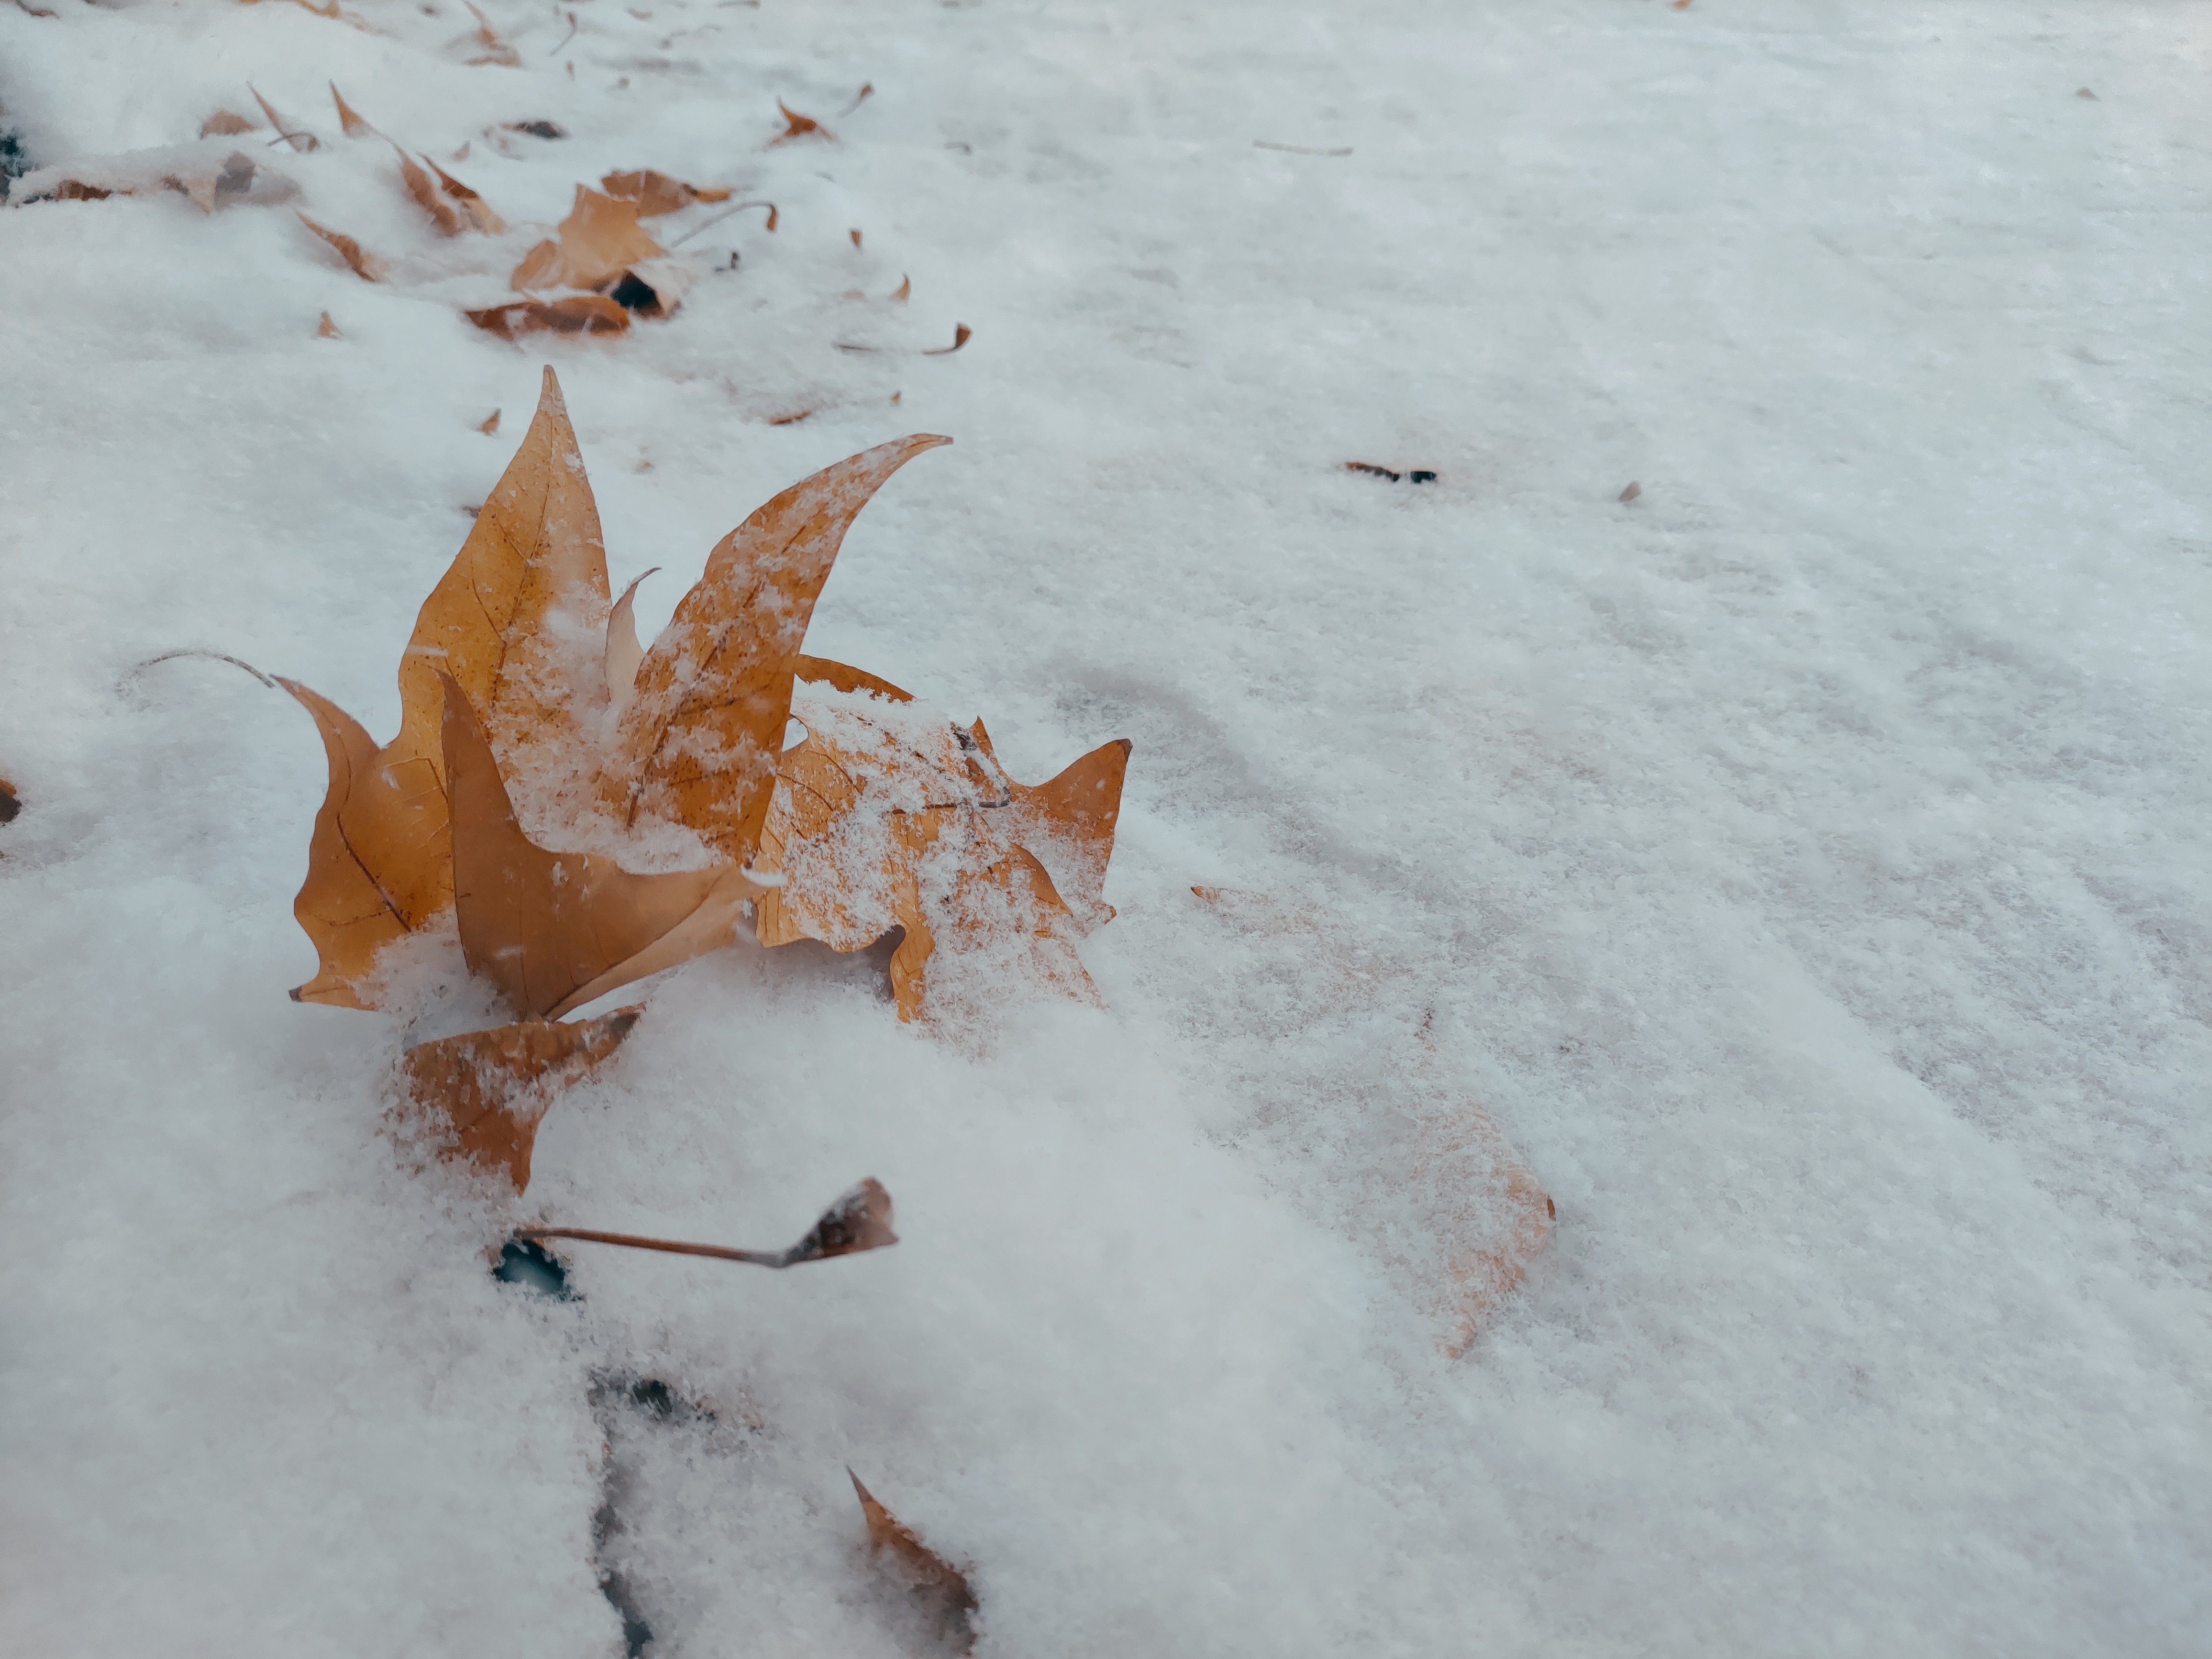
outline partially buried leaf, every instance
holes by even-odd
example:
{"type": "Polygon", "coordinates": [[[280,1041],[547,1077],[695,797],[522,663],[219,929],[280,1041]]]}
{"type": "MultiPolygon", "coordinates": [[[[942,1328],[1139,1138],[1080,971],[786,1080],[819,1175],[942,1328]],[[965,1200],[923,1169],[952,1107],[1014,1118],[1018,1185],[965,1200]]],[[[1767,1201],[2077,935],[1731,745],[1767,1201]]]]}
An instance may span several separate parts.
{"type": "Polygon", "coordinates": [[[249,84],[249,90],[282,138],[295,151],[312,152],[319,149],[319,142],[313,135],[295,128],[284,119],[267,100],[249,84]]]}
{"type": "Polygon", "coordinates": [[[528,252],[511,274],[510,286],[520,291],[561,288],[598,291],[616,282],[633,264],[661,254],[665,251],[638,223],[639,211],[635,202],[622,202],[579,185],[570,215],[558,227],[557,239],[540,242],[528,252]]]}
{"type": "Polygon", "coordinates": [[[694,268],[670,257],[641,260],[625,270],[608,291],[608,296],[624,307],[649,318],[664,318],[672,313],[684,295],[697,281],[694,268]]]}
{"type": "Polygon", "coordinates": [[[291,992],[294,1000],[359,1008],[373,1006],[369,984],[379,952],[444,908],[448,860],[445,801],[435,775],[422,760],[393,762],[380,755],[364,729],[341,708],[304,685],[280,678],[277,682],[311,714],[325,743],[328,775],[325,798],[313,824],[307,875],[295,901],[295,916],[317,948],[322,963],[317,977],[291,992]]]}
{"type": "Polygon", "coordinates": [[[372,137],[380,136],[374,128],[349,106],[332,82],[329,85],[344,135],[349,138],[372,137]]]}
{"type": "Polygon", "coordinates": [[[441,235],[451,236],[458,234],[465,228],[461,216],[422,167],[418,165],[394,142],[392,146],[398,161],[404,182],[410,197],[422,208],[441,235]]]}
{"type": "Polygon", "coordinates": [[[274,202],[298,193],[290,181],[217,139],[199,143],[79,161],[34,170],[15,180],[9,200],[19,204],[41,200],[102,200],[116,195],[136,196],[168,189],[185,195],[204,212],[250,201],[274,202]]]}
{"type": "Polygon", "coordinates": [[[302,214],[297,214],[302,224],[335,250],[356,276],[373,283],[383,280],[384,269],[381,261],[362,248],[355,239],[327,228],[302,214]]]}
{"type": "Polygon", "coordinates": [[[255,124],[249,119],[226,109],[217,111],[205,120],[199,130],[203,138],[212,136],[232,136],[254,130],[255,124]]]}
{"type": "Polygon", "coordinates": [[[526,840],[517,823],[488,739],[467,698],[449,676],[439,675],[445,693],[444,747],[453,824],[454,890],[462,945],[470,967],[495,986],[518,1014],[556,1017],[615,988],[734,941],[742,906],[757,890],[733,867],[645,875],[625,872],[605,855],[552,854],[526,840]]]}
{"type": "Polygon", "coordinates": [[[329,312],[325,311],[321,313],[317,332],[319,337],[332,338],[342,337],[341,332],[331,317],[329,312]]]}
{"type": "Polygon", "coordinates": [[[509,340],[531,332],[581,333],[617,333],[628,330],[631,313],[611,298],[599,295],[578,295],[551,301],[526,300],[465,311],[463,314],[475,325],[509,340]]]}
{"type": "MultiPolygon", "coordinates": [[[[445,172],[436,162],[425,155],[421,158],[437,177],[440,186],[467,227],[487,234],[497,235],[505,233],[506,223],[474,190],[445,172]]],[[[454,159],[463,159],[467,152],[465,144],[460,155],[454,159]]]]}
{"type": "Polygon", "coordinates": [[[848,1468],[848,1473],[860,1504],[867,1530],[870,1553],[888,1567],[915,1597],[931,1629],[927,1633],[941,1643],[958,1643],[963,1652],[972,1650],[974,1634],[971,1617],[979,1605],[964,1575],[928,1547],[914,1529],[898,1520],[848,1468]]]}
{"type": "Polygon", "coordinates": [[[771,141],[771,147],[808,136],[816,136],[834,141],[836,135],[812,118],[791,111],[779,97],[776,106],[787,121],[787,131],[771,141]]]}
{"type": "Polygon", "coordinates": [[[472,66],[488,64],[520,67],[521,61],[519,52],[497,33],[482,11],[470,0],[463,1],[478,22],[479,27],[473,35],[463,37],[457,45],[465,43],[479,52],[466,61],[472,66]]]}
{"type": "Polygon", "coordinates": [[[501,416],[501,410],[495,409],[486,419],[477,426],[477,430],[486,435],[495,435],[498,430],[501,416]]]}
{"type": "Polygon", "coordinates": [[[535,1135],[554,1095],[592,1073],[617,1048],[643,1013],[641,1006],[629,1006],[592,1020],[567,1024],[531,1020],[422,1043],[407,1050],[399,1065],[410,1096],[450,1137],[447,1155],[465,1159],[490,1172],[503,1175],[519,1194],[529,1186],[535,1135]]]}
{"type": "Polygon", "coordinates": [[[949,355],[962,349],[972,337],[973,331],[965,323],[957,323],[953,342],[949,347],[926,349],[920,355],[949,355]]]}
{"type": "Polygon", "coordinates": [[[655,216],[678,211],[696,203],[717,203],[726,199],[732,192],[728,187],[698,187],[655,171],[611,172],[601,179],[602,189],[611,198],[635,203],[640,217],[655,216]]]}
{"type": "MultiPolygon", "coordinates": [[[[1024,786],[1003,773],[1012,800],[1007,838],[1033,851],[1054,875],[1054,886],[1087,933],[1113,919],[1115,910],[1102,900],[1103,884],[1113,847],[1131,741],[1123,738],[1102,744],[1042,786],[1024,786]]],[[[996,756],[980,718],[969,729],[981,751],[996,764],[996,756]]]]}
{"type": "Polygon", "coordinates": [[[601,799],[634,825],[642,813],[689,826],[721,856],[741,865],[751,857],[766,815],[790,705],[793,673],[811,615],[848,527],[872,495],[907,461],[951,440],[916,434],[852,456],[782,492],[754,513],[714,550],[702,579],[685,598],[637,671],[636,697],[622,718],[617,739],[623,766],[602,779],[601,799]]]}

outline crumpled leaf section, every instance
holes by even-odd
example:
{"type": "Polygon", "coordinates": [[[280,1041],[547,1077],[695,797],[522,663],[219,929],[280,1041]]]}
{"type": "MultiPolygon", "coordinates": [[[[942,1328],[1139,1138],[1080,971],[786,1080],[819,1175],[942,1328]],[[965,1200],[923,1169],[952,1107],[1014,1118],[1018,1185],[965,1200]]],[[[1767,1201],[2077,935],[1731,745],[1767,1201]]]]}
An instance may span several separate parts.
{"type": "Polygon", "coordinates": [[[532,1020],[425,1042],[408,1049],[399,1066],[409,1094],[447,1138],[446,1154],[505,1177],[518,1194],[528,1188],[536,1132],[555,1094],[594,1072],[622,1043],[641,1015],[642,1008],[633,1006],[598,1018],[568,1024],[532,1020]]]}

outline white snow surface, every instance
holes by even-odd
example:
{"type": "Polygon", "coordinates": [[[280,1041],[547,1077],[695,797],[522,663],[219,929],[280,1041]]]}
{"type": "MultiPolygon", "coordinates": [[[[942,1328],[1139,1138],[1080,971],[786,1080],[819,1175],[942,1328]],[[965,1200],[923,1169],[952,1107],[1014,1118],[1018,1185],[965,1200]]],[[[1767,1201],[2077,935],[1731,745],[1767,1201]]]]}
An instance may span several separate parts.
{"type": "Polygon", "coordinates": [[[322,149],[236,143],[300,185],[299,206],[394,263],[391,283],[360,282],[282,205],[200,210],[174,191],[0,211],[0,763],[26,807],[0,834],[0,1648],[39,1656],[620,1656],[625,1638],[599,1575],[618,1568],[661,1659],[919,1652],[874,1595],[846,1466],[973,1577],[982,1655],[2198,1655],[2212,1648],[2212,766],[2206,270],[2212,6],[1777,0],[1126,3],[592,0],[574,9],[485,0],[523,66],[466,66],[461,7],[347,0],[374,34],[291,4],[0,6],[0,121],[40,164],[185,143],[253,85],[322,149]],[[1035,782],[1111,736],[1135,741],[1105,927],[1083,945],[1105,1009],[1018,1000],[959,1041],[898,1025],[875,957],[735,947],[663,976],[619,1059],[552,1109],[521,1204],[403,1156],[386,1127],[404,1021],[288,1001],[315,957],[289,914],[325,772],[295,705],[187,647],[303,678],[389,736],[400,646],[527,421],[543,362],[557,367],[599,497],[617,586],[641,570],[648,640],[724,532],[787,483],[906,430],[948,433],[860,519],[809,642],[988,723],[1008,770],[1035,782]],[[641,165],[774,200],[684,244],[702,276],[675,317],[615,340],[499,342],[459,317],[601,172],[641,165]],[[1407,1260],[1406,1115],[1477,1099],[1559,1205],[1553,1243],[1457,1361],[1407,1260]],[[518,1218],[773,1248],[862,1174],[896,1195],[899,1247],[784,1273],[576,1245],[568,1303],[494,1281],[483,1254],[518,1218]],[[515,233],[441,243],[401,191],[388,149],[340,137],[326,80],[368,118],[479,188],[515,233]],[[1190,886],[1242,888],[1319,921],[1304,935],[1235,931],[1190,886]],[[592,1379],[653,1378],[714,1417],[594,1414],[592,1379]],[[779,95],[837,134],[772,148],[779,95]],[[1346,460],[1435,470],[1426,486],[1346,472],[1346,460]]]}

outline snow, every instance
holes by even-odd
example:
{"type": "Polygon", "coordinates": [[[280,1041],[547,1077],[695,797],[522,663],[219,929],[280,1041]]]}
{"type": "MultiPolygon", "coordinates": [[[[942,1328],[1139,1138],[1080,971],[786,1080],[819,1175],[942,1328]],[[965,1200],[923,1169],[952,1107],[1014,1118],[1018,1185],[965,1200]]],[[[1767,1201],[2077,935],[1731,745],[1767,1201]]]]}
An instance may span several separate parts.
{"type": "Polygon", "coordinates": [[[26,803],[1,836],[0,1632],[27,1653],[621,1655],[615,1571],[660,1656],[925,1651],[873,1585],[845,1466],[972,1576],[985,1654],[2200,1653],[2212,1640],[2212,687],[2203,270],[2212,5],[1799,0],[1455,4],[646,4],[486,8],[523,67],[466,67],[462,8],[354,0],[374,35],[283,3],[0,9],[0,121],[40,165],[179,145],[256,87],[322,149],[228,140],[300,185],[303,210],[394,262],[393,283],[362,283],[282,205],[200,209],[174,191],[4,211],[0,766],[26,803]],[[808,641],[988,726],[1008,771],[1034,782],[1111,736],[1135,740],[1105,927],[1082,945],[1106,1008],[1013,1002],[961,1042],[898,1026],[872,957],[732,949],[661,978],[618,1062],[553,1108],[518,1210],[385,1133],[401,1022],[286,1000],[314,960],[290,915],[324,769],[294,704],[187,646],[302,678],[388,736],[399,647],[522,429],[542,362],[556,365],[598,495],[617,586],[651,564],[638,621],[648,640],[730,526],[811,470],[908,430],[951,434],[861,515],[808,641]],[[499,342],[462,321],[583,181],[638,166],[774,200],[684,244],[704,272],[675,317],[613,341],[499,342]],[[1475,1099],[1559,1204],[1553,1242],[1461,1358],[1445,1358],[1419,1159],[1475,1099]],[[484,1256],[515,1218],[778,1248],[863,1174],[896,1197],[898,1248],[780,1273],[577,1245],[566,1303],[494,1281],[484,1256]],[[502,242],[431,236],[382,146],[341,138],[324,83],[479,190],[516,229],[502,242]],[[839,135],[773,147],[778,95],[839,135]],[[1421,486],[1343,471],[1351,459],[1438,473],[1421,486]],[[631,1379],[665,1381],[680,1410],[625,1404],[631,1379]],[[568,140],[485,134],[548,118],[568,140]]]}

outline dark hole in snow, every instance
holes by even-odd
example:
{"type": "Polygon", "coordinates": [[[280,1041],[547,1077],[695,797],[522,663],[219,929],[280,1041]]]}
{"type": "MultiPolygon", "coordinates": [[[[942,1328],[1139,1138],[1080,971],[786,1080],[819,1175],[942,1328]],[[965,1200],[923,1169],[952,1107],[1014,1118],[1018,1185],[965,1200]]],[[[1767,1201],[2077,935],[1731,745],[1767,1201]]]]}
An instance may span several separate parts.
{"type": "Polygon", "coordinates": [[[1416,484],[1430,483],[1435,482],[1437,475],[1433,470],[1413,470],[1407,475],[1411,482],[1416,484]]]}
{"type": "Polygon", "coordinates": [[[527,121],[506,123],[507,129],[545,140],[563,139],[568,136],[566,130],[551,121],[544,119],[535,119],[527,121]]]}
{"type": "Polygon", "coordinates": [[[21,809],[21,802],[12,786],[3,780],[0,780],[0,825],[14,821],[21,809]]]}
{"type": "Polygon", "coordinates": [[[560,1299],[571,1299],[564,1267],[556,1257],[534,1241],[510,1240],[502,1248],[500,1261],[493,1270],[493,1276],[501,1282],[520,1285],[530,1290],[560,1299]]]}
{"type": "Polygon", "coordinates": [[[21,135],[14,131],[0,130],[0,199],[5,199],[13,180],[33,170],[33,162],[23,147],[21,135]]]}
{"type": "Polygon", "coordinates": [[[636,311],[657,311],[659,303],[657,293],[652,287],[632,273],[625,272],[609,296],[627,309],[636,311]]]}

